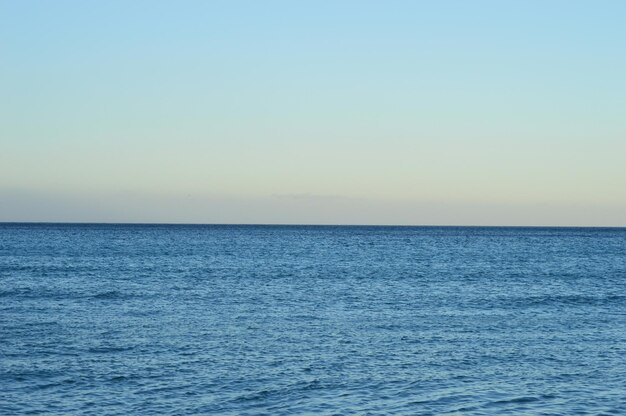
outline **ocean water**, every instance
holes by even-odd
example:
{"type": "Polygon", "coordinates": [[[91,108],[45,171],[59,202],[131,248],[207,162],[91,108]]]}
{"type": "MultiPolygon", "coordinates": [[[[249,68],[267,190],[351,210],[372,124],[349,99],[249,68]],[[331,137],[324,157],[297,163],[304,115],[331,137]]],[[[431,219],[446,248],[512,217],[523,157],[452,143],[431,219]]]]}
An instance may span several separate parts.
{"type": "Polygon", "coordinates": [[[516,415],[626,414],[626,229],[248,226],[0,224],[0,414],[93,415],[299,414],[516,415]]]}

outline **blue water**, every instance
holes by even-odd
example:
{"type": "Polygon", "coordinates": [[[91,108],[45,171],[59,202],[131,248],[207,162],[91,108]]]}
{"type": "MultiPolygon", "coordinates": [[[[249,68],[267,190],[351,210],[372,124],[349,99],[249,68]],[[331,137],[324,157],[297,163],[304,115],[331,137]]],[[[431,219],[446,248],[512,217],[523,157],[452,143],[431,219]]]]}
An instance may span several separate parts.
{"type": "Polygon", "coordinates": [[[0,224],[0,413],[61,415],[328,414],[539,415],[626,414],[626,229],[241,226],[201,226],[0,224]]]}

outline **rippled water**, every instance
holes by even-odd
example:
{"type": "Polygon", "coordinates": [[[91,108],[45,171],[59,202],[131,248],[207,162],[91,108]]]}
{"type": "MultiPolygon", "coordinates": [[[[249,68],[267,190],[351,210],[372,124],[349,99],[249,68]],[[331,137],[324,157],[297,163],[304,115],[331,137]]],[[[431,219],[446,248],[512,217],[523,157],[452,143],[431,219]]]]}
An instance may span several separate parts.
{"type": "Polygon", "coordinates": [[[626,229],[210,226],[0,224],[0,413],[9,415],[29,413],[114,415],[139,414],[487,414],[626,414],[626,229]]]}

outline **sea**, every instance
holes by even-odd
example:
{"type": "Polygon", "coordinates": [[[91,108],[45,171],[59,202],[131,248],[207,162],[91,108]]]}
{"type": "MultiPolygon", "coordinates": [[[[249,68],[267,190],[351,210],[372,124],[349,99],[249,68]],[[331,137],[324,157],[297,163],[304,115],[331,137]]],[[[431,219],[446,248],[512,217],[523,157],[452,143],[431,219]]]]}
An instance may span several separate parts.
{"type": "Polygon", "coordinates": [[[626,415],[626,228],[413,227],[354,226],[45,224],[0,223],[0,415],[567,415],[626,415]]]}

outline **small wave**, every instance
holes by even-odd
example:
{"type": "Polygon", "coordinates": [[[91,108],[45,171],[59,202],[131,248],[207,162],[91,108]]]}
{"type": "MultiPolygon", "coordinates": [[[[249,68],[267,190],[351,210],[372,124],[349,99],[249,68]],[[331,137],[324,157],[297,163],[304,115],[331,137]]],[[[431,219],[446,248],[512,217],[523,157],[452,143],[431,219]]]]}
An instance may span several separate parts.
{"type": "Polygon", "coordinates": [[[509,399],[500,400],[492,402],[490,403],[494,405],[508,404],[529,403],[539,401],[540,399],[539,397],[529,396],[520,396],[522,397],[517,397],[509,399]]]}
{"type": "Polygon", "coordinates": [[[287,386],[283,388],[267,389],[241,395],[231,400],[231,402],[238,403],[263,400],[271,396],[284,395],[290,394],[296,392],[305,392],[325,388],[319,380],[316,379],[311,381],[304,381],[298,382],[290,386],[287,386]]]}
{"type": "Polygon", "coordinates": [[[111,300],[116,299],[120,299],[126,297],[125,295],[118,291],[112,290],[114,291],[107,291],[96,294],[90,297],[93,299],[111,300]]]}
{"type": "Polygon", "coordinates": [[[18,287],[20,288],[16,288],[7,290],[0,290],[0,298],[18,296],[31,296],[34,290],[30,287],[18,287]]]}
{"type": "Polygon", "coordinates": [[[129,351],[133,349],[133,347],[129,346],[122,346],[118,347],[112,346],[108,346],[110,347],[93,347],[88,349],[88,352],[93,353],[109,353],[122,352],[129,351]]]}
{"type": "Polygon", "coordinates": [[[510,305],[514,305],[518,307],[532,307],[539,306],[562,305],[582,306],[593,305],[602,305],[626,302],[626,295],[618,295],[598,296],[579,294],[573,295],[548,295],[523,297],[508,299],[502,299],[503,303],[510,305]]]}
{"type": "Polygon", "coordinates": [[[484,408],[500,407],[504,406],[513,405],[522,405],[532,403],[540,402],[540,401],[553,399],[557,396],[549,394],[537,396],[521,396],[490,401],[482,406],[484,408]]]}
{"type": "Polygon", "coordinates": [[[27,327],[31,327],[50,326],[59,326],[59,323],[56,321],[43,321],[39,322],[30,322],[20,323],[20,326],[27,327]]]}
{"type": "Polygon", "coordinates": [[[36,299],[65,299],[74,297],[76,293],[65,291],[56,290],[53,288],[31,287],[20,287],[12,289],[4,290],[0,291],[0,298],[36,299]]]}

